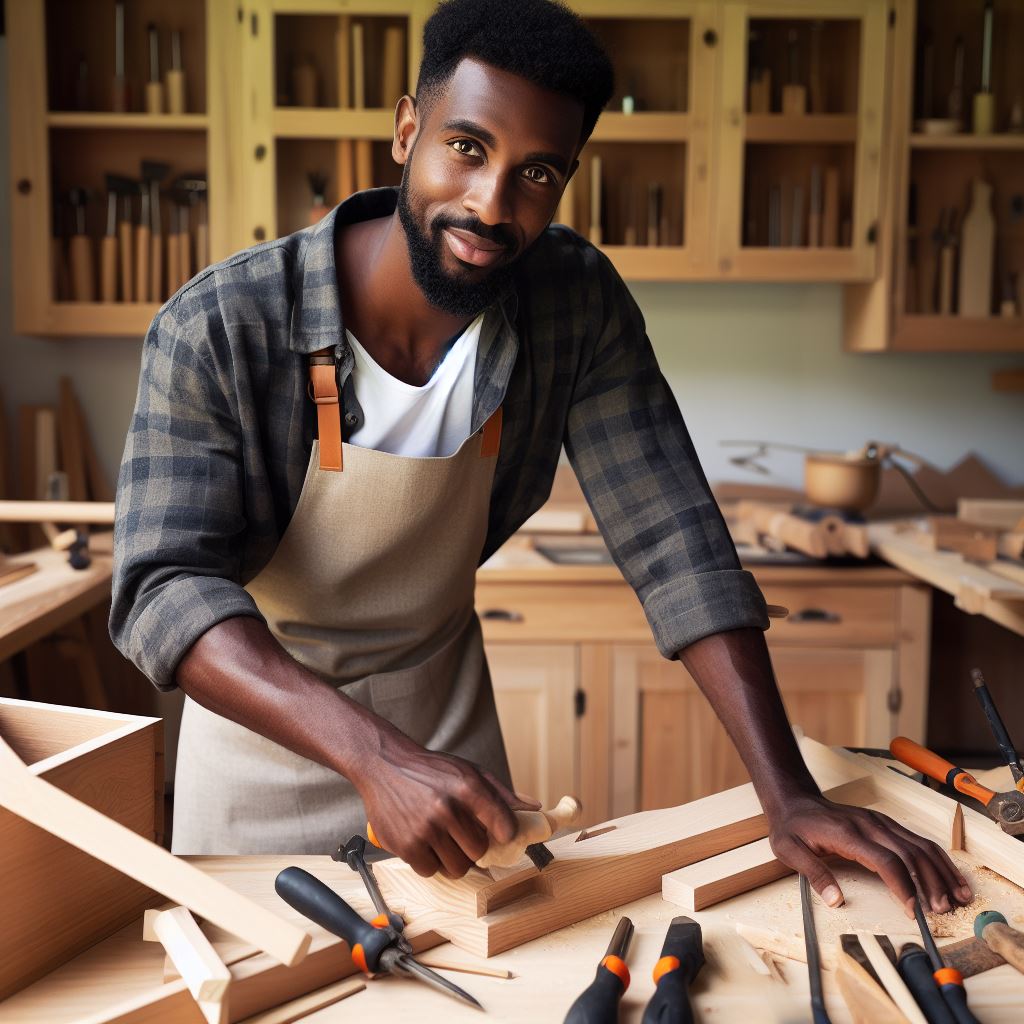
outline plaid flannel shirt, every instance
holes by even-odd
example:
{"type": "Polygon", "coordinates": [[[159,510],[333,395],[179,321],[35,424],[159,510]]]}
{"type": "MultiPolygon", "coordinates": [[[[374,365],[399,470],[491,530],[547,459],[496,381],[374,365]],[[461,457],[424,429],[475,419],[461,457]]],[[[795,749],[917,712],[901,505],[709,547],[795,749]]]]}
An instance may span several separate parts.
{"type": "MultiPolygon", "coordinates": [[[[377,189],[353,195],[316,225],[241,252],[197,275],[160,308],[144,340],[139,390],[118,481],[111,633],[114,643],[161,689],[173,689],[177,663],[204,631],[233,616],[261,616],[244,585],[270,560],[297,503],[311,451],[316,415],[307,394],[308,354],[334,346],[347,436],[364,421],[351,381],[353,358],[342,328],[334,254],[335,225],[392,214],[397,190],[377,189]]],[[[503,544],[547,499],[563,444],[615,562],[641,602],[660,651],[667,657],[706,635],[742,627],[768,628],[764,599],[752,576],[743,569],[705,478],[676,402],[657,365],[640,310],[603,253],[566,227],[552,226],[520,262],[513,284],[486,312],[476,360],[472,425],[475,432],[501,403],[505,420],[481,562],[503,544]]]]}

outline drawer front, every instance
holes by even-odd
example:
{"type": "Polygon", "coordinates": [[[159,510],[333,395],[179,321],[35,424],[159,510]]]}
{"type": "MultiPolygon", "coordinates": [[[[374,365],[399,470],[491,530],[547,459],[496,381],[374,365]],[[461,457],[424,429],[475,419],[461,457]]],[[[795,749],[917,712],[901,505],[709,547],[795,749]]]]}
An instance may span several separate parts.
{"type": "Polygon", "coordinates": [[[787,619],[773,619],[767,638],[770,644],[861,647],[886,647],[896,645],[899,639],[899,591],[897,587],[809,586],[790,587],[769,585],[762,588],[767,602],[784,606],[790,611],[787,619]]]}
{"type": "Polygon", "coordinates": [[[641,606],[632,590],[622,583],[550,584],[498,584],[478,583],[476,595],[476,608],[482,622],[484,639],[488,641],[564,642],[652,642],[652,635],[641,606]]]}

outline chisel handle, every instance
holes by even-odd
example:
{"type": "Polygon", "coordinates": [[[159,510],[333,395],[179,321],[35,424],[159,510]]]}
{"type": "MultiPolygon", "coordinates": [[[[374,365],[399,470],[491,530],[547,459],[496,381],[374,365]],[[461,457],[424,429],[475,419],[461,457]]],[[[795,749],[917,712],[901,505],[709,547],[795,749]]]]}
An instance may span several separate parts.
{"type": "Polygon", "coordinates": [[[564,1024],[617,1024],[619,1011],[619,1003],[629,984],[630,976],[626,964],[618,956],[608,955],[599,964],[593,981],[577,998],[570,1008],[565,1018],[564,1024]]]}
{"type": "Polygon", "coordinates": [[[103,235],[100,244],[101,283],[101,302],[110,303],[117,301],[117,235],[103,235]]]}
{"type": "Polygon", "coordinates": [[[275,889],[278,895],[294,909],[326,930],[344,939],[350,946],[353,961],[366,973],[373,973],[379,964],[381,954],[392,945],[393,939],[387,928],[387,921],[380,928],[374,923],[368,923],[340,896],[313,875],[298,867],[292,866],[281,871],[275,880],[275,889]]]}
{"type": "Polygon", "coordinates": [[[956,1021],[933,976],[933,971],[930,960],[923,947],[914,943],[908,943],[902,947],[897,965],[898,972],[917,1003],[929,1024],[956,1024],[956,1021]]]}
{"type": "Polygon", "coordinates": [[[693,1024],[694,1018],[689,996],[689,987],[704,964],[701,926],[691,919],[681,916],[672,920],[666,936],[660,958],[654,967],[653,976],[656,989],[644,1012],[641,1024],[693,1024]]]}
{"type": "Polygon", "coordinates": [[[954,968],[944,967],[934,973],[935,982],[939,988],[956,1024],[980,1024],[970,1010],[967,1004],[967,997],[961,973],[954,968]]]}
{"type": "Polygon", "coordinates": [[[993,791],[982,785],[968,773],[926,748],[905,737],[897,737],[890,743],[890,752],[899,760],[910,767],[936,780],[953,786],[957,791],[973,797],[987,806],[996,795],[993,791]]]}

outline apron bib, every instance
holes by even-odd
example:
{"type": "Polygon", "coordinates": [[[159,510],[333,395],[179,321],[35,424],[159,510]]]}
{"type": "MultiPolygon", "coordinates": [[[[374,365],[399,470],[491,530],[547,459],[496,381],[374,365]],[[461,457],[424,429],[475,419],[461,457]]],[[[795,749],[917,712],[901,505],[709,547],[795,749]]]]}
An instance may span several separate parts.
{"type": "MultiPolygon", "coordinates": [[[[413,458],[342,444],[333,360],[318,379],[315,370],[327,365],[319,355],[311,367],[321,440],[314,442],[304,484],[293,517],[269,563],[246,587],[275,637],[292,657],[425,747],[457,755],[492,771],[507,784],[509,772],[474,604],[475,573],[486,536],[491,490],[501,429],[501,408],[449,458],[413,458]]],[[[178,752],[172,846],[177,854],[327,854],[366,826],[365,809],[353,786],[343,777],[185,698],[178,752]]]]}

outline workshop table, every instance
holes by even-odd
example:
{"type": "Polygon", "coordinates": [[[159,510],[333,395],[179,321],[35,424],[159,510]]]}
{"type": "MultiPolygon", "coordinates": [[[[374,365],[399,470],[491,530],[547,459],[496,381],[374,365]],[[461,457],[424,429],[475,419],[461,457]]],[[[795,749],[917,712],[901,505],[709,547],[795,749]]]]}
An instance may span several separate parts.
{"type": "MultiPolygon", "coordinates": [[[[487,965],[508,968],[515,976],[506,980],[460,973],[448,975],[481,1001],[493,1021],[541,1024],[561,1021],[574,998],[589,982],[620,914],[632,918],[637,930],[627,959],[634,979],[622,1003],[621,1021],[638,1023],[653,988],[650,972],[659,955],[666,927],[679,910],[655,894],[537,939],[486,961],[487,965]]],[[[693,989],[698,1020],[744,1024],[810,1020],[806,967],[799,963],[776,959],[781,979],[773,979],[755,971],[752,951],[734,931],[738,920],[773,926],[799,921],[799,899],[794,876],[690,915],[702,924],[706,964],[693,989]]],[[[138,1013],[111,1016],[109,1010],[161,985],[165,958],[161,945],[141,941],[141,920],[0,1004],[0,1024],[62,1024],[73,1021],[173,1021],[177,1024],[203,1024],[203,1018],[178,981],[180,1014],[170,1017],[138,1013]]],[[[321,1024],[357,1020],[409,1021],[450,1024],[483,1020],[479,1012],[412,980],[388,978],[368,981],[366,989],[301,1019],[321,1024]]],[[[273,879],[281,868],[296,863],[327,881],[367,915],[370,905],[360,881],[348,868],[325,857],[189,857],[202,868],[291,920],[304,921],[273,892],[273,879]]],[[[983,1024],[1019,1022],[1024,1012],[1024,977],[1006,964],[966,982],[972,1009],[983,1024]]],[[[858,902],[857,885],[871,887],[872,899],[879,898],[878,882],[856,867],[838,869],[852,906],[858,902]]],[[[828,1011],[836,1024],[852,1021],[829,971],[824,973],[828,1011]]],[[[469,955],[444,942],[423,956],[476,962],[469,955]]],[[[828,931],[828,909],[816,906],[819,933],[828,931]]],[[[315,924],[303,922],[315,935],[322,934],[315,924]]]]}
{"type": "Polygon", "coordinates": [[[8,556],[8,561],[13,564],[34,563],[38,571],[0,587],[0,662],[8,658],[82,615],[110,597],[113,558],[110,552],[112,533],[93,535],[90,539],[91,565],[78,571],[70,566],[67,553],[44,547],[21,554],[8,556]]]}

